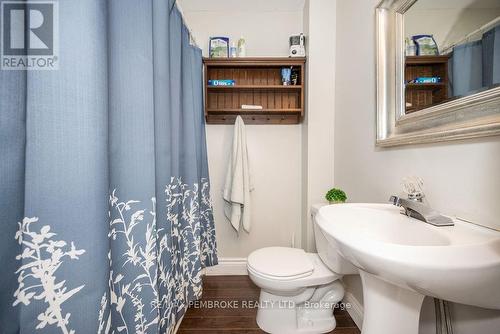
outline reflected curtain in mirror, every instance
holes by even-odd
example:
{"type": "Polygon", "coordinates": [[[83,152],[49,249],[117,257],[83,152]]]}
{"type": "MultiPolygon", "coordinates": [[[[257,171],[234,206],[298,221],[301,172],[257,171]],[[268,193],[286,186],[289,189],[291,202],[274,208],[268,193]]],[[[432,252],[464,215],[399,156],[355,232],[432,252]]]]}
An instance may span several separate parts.
{"type": "Polygon", "coordinates": [[[496,26],[496,27],[488,31],[484,34],[482,39],[483,53],[483,85],[487,87],[500,84],[500,26],[496,26]]]}
{"type": "Polygon", "coordinates": [[[469,95],[482,89],[486,89],[500,83],[500,25],[486,32],[480,40],[470,42],[455,46],[451,55],[449,64],[451,68],[451,76],[450,80],[451,92],[451,96],[462,96],[469,95]]]}
{"type": "Polygon", "coordinates": [[[450,79],[451,83],[451,96],[463,96],[468,95],[475,91],[480,90],[483,86],[483,76],[482,53],[482,43],[480,40],[453,47],[453,52],[450,58],[452,75],[450,79]]]}

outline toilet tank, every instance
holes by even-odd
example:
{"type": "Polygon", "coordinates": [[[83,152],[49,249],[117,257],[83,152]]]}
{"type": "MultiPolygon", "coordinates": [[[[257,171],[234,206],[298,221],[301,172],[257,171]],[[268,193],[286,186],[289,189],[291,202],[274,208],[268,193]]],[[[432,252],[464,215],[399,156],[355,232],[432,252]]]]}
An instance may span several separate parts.
{"type": "MultiPolygon", "coordinates": [[[[339,255],[337,251],[336,245],[328,241],[319,227],[316,222],[316,215],[321,207],[328,205],[329,204],[324,203],[322,204],[316,204],[312,206],[311,211],[312,220],[315,239],[317,251],[321,259],[329,269],[338,274],[343,275],[354,274],[358,274],[358,269],[349,262],[339,255]]],[[[334,204],[337,205],[342,205],[340,204],[334,204]]]]}

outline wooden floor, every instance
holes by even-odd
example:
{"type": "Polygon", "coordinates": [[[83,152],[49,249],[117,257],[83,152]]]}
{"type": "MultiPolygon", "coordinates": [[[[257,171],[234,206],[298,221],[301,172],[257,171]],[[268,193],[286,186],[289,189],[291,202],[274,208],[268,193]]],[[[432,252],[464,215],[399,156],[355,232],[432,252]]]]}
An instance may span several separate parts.
{"type": "MultiPolygon", "coordinates": [[[[195,333],[214,334],[219,333],[250,334],[265,333],[257,327],[256,320],[257,305],[259,294],[259,290],[251,281],[247,276],[205,276],[203,280],[203,296],[201,301],[189,308],[185,315],[178,332],[180,334],[191,334],[195,333]],[[219,307],[206,307],[210,302],[214,303],[219,303],[219,307]]],[[[341,310],[335,309],[335,315],[337,323],[337,328],[330,333],[334,334],[360,334],[359,330],[347,312],[341,310]]]]}

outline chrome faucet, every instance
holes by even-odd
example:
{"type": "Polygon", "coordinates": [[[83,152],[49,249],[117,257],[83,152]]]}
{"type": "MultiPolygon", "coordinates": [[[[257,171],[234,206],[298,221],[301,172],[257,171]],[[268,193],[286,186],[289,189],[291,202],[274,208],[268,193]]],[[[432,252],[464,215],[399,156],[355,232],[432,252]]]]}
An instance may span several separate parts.
{"type": "Polygon", "coordinates": [[[407,199],[404,199],[397,196],[391,196],[389,201],[393,204],[404,209],[402,213],[408,216],[436,226],[453,226],[454,224],[453,220],[450,218],[442,215],[428,206],[422,203],[422,194],[421,196],[407,199]]]}

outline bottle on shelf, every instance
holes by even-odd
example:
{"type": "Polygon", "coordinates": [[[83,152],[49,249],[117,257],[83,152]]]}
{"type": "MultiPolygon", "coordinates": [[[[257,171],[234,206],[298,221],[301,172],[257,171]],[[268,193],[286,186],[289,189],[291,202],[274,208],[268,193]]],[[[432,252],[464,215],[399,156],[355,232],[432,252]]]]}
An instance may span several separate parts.
{"type": "Polygon", "coordinates": [[[246,57],[246,44],[245,40],[243,36],[242,35],[238,41],[238,57],[246,57]]]}
{"type": "Polygon", "coordinates": [[[230,48],[230,57],[233,58],[237,57],[237,50],[238,50],[235,42],[233,41],[230,48]]]}

